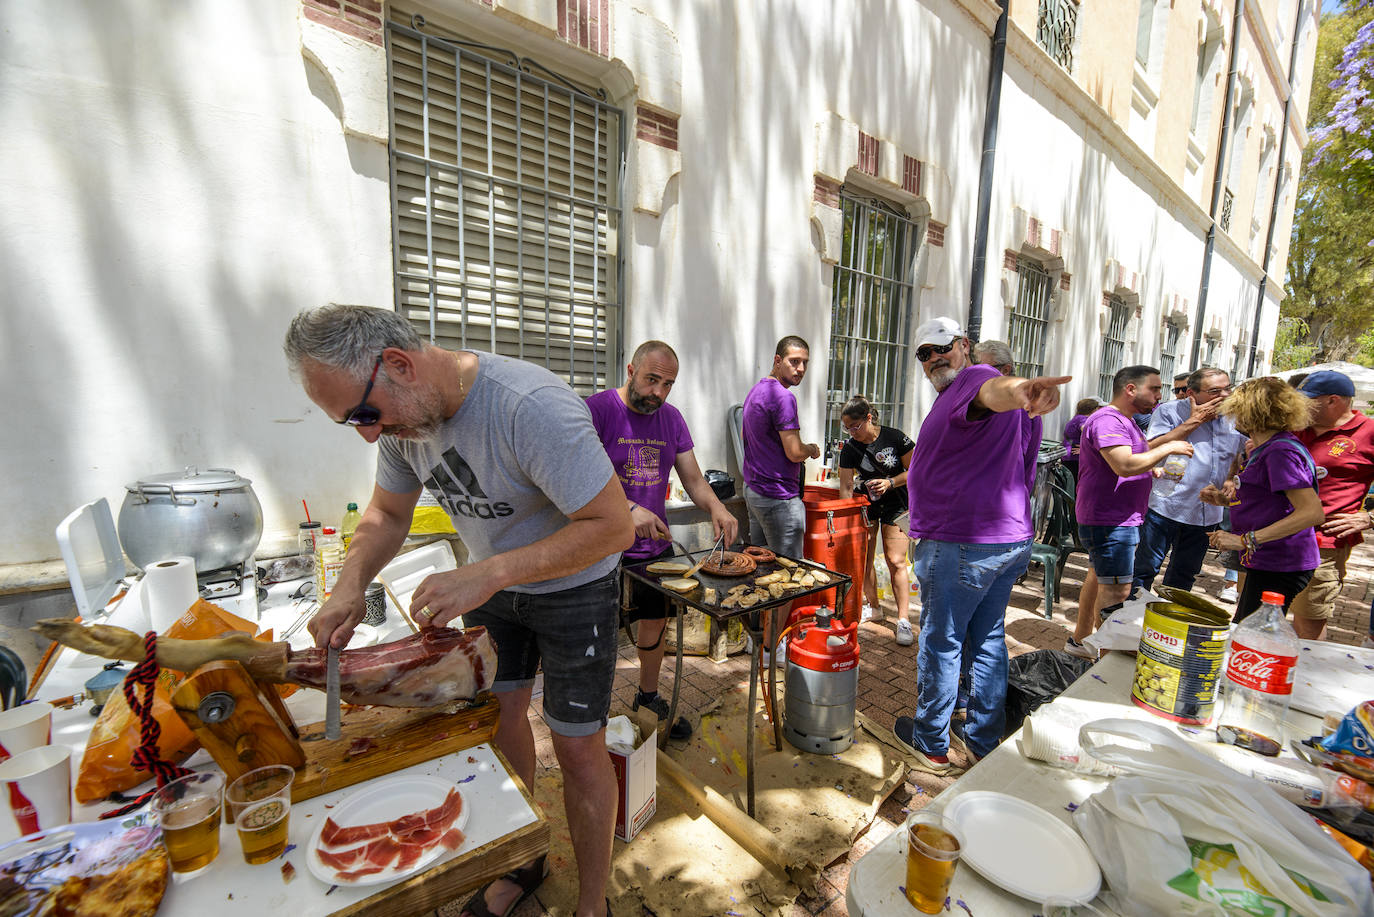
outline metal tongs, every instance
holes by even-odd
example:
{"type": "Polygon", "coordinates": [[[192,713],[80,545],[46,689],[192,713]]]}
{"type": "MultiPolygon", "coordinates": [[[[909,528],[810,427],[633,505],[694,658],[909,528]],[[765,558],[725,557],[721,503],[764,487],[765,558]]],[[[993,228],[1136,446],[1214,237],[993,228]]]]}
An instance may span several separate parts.
{"type": "MultiPolygon", "coordinates": [[[[724,544],[724,533],[723,530],[716,540],[711,550],[689,570],[682,577],[689,578],[698,572],[699,569],[707,563],[719,552],[720,559],[718,563],[723,564],[725,555],[724,544]]],[[[687,556],[691,556],[690,551],[687,556]]]]}

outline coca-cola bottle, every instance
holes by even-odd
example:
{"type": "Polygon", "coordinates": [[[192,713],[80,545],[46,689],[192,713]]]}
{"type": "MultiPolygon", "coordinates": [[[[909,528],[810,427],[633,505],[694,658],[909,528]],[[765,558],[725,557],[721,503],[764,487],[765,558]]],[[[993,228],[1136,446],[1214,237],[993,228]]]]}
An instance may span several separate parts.
{"type": "Polygon", "coordinates": [[[1263,592],[1260,608],[1237,625],[1230,638],[1229,656],[1219,692],[1221,711],[1217,721],[1218,740],[1268,756],[1277,756],[1283,744],[1283,725],[1289,706],[1300,649],[1299,639],[1283,613],[1284,597],[1279,593],[1263,592]]]}

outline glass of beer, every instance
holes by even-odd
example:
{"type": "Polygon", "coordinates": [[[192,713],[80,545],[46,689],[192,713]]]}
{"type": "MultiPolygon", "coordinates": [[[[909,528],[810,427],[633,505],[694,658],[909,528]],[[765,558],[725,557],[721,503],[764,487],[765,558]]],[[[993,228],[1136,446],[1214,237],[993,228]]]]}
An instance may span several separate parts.
{"type": "Polygon", "coordinates": [[[287,844],[292,783],[296,772],[288,765],[271,765],[247,772],[235,780],[226,791],[227,810],[237,830],[245,861],[254,865],[268,862],[283,854],[287,844]]]}
{"type": "Polygon", "coordinates": [[[169,782],[155,792],[149,807],[158,818],[172,870],[178,873],[190,873],[202,869],[215,859],[219,851],[219,832],[224,783],[223,775],[217,772],[200,772],[169,782]]]}
{"type": "Polygon", "coordinates": [[[906,876],[905,893],[908,901],[919,911],[928,915],[942,912],[962,848],[962,839],[953,823],[942,815],[926,811],[912,813],[906,823],[906,876]]]}

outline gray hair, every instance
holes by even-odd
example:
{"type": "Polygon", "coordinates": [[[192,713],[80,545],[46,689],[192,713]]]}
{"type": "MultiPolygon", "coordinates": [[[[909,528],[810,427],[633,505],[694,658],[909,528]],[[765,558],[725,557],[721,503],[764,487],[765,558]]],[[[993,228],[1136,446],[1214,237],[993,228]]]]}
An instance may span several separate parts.
{"type": "Polygon", "coordinates": [[[421,351],[426,344],[407,319],[396,311],[358,305],[330,304],[319,308],[303,310],[292,319],[284,340],[283,347],[291,373],[298,375],[306,361],[346,371],[360,381],[370,376],[377,358],[385,348],[394,347],[409,351],[421,351]]]}
{"type": "Polygon", "coordinates": [[[1011,349],[1007,343],[999,340],[983,340],[974,345],[972,355],[975,363],[995,366],[1010,365],[1014,366],[1015,362],[1011,349]]]}

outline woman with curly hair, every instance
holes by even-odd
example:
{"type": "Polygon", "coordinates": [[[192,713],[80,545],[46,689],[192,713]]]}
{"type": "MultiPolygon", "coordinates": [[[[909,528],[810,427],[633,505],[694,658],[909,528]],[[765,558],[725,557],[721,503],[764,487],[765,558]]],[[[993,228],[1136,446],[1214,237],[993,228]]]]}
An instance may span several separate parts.
{"type": "Polygon", "coordinates": [[[1263,591],[1282,593],[1285,613],[1293,598],[1306,587],[1320,560],[1313,528],[1325,519],[1316,490],[1316,468],[1309,452],[1290,432],[1305,428],[1309,422],[1309,401],[1281,379],[1266,377],[1244,382],[1220,404],[1219,413],[1232,418],[1237,428],[1248,433],[1253,447],[1242,460],[1241,471],[1220,491],[1208,486],[1201,497],[1208,502],[1231,502],[1232,532],[1213,531],[1208,540],[1219,550],[1238,550],[1247,573],[1233,620],[1238,622],[1258,609],[1263,591]]]}

